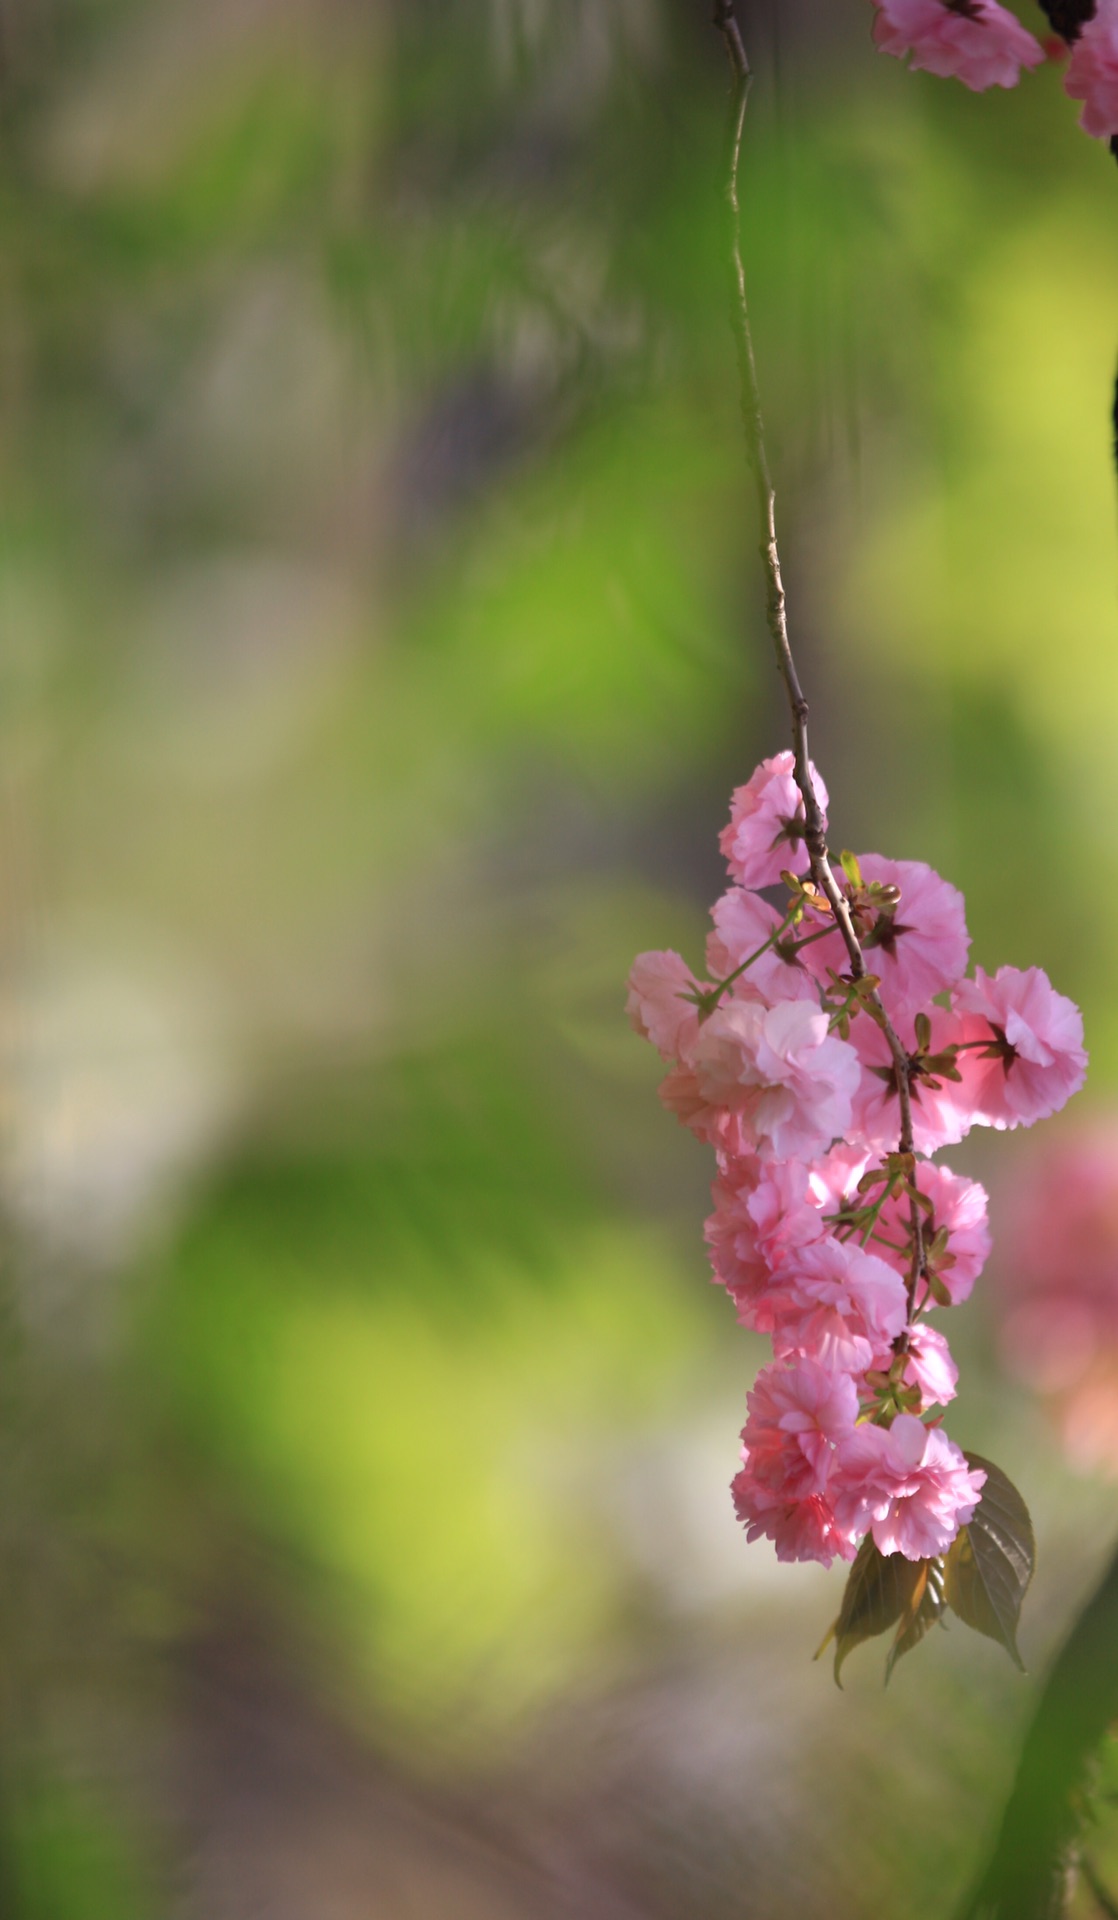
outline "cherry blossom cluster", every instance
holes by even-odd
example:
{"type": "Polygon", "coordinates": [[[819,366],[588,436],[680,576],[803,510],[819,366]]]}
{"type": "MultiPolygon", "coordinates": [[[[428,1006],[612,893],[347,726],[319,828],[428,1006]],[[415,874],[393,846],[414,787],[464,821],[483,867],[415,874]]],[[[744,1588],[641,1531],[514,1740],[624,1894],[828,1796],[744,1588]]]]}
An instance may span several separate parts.
{"type": "Polygon", "coordinates": [[[1091,137],[1111,139],[1118,136],[1118,0],[1042,0],[1046,13],[1059,32],[1042,45],[999,0],[872,0],[876,13],[872,33],[880,50],[908,61],[911,67],[959,80],[975,91],[1016,85],[1023,69],[1035,68],[1049,58],[1071,53],[1064,84],[1068,96],[1083,103],[1080,124],[1091,137]]]}
{"type": "MultiPolygon", "coordinates": [[[[1086,1071],[1081,1016],[1037,968],[966,975],[969,944],[962,894],[922,862],[843,854],[840,886],[867,972],[858,977],[832,907],[810,876],[803,808],[790,751],[765,761],[733,796],[731,818],[720,839],[733,883],[713,907],[703,982],[674,951],[641,954],[631,972],[628,1017],[670,1066],[659,1092],[666,1107],[717,1155],[713,1213],[706,1228],[715,1281],[726,1289],[742,1325],[771,1338],[774,1356],[751,1391],[733,1500],[750,1540],[767,1535],[783,1560],[851,1560],[868,1533],[882,1553],[923,1560],[942,1554],[973,1515],[985,1479],[941,1429],[939,1412],[954,1396],[958,1370],[931,1313],[966,1300],[990,1251],[983,1188],[926,1157],[961,1140],[973,1125],[1015,1129],[1055,1113],[1081,1085],[1086,1071]],[[911,1128],[906,1139],[902,1080],[907,1083],[911,1128]]],[[[810,774],[825,826],[826,792],[813,768],[810,774]]]]}

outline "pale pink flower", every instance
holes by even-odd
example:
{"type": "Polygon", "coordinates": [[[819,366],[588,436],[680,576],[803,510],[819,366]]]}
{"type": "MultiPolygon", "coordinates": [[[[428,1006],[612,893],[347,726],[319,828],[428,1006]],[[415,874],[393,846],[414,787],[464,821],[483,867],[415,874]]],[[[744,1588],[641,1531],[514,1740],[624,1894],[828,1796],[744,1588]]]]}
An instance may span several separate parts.
{"type": "Polygon", "coordinates": [[[910,66],[944,77],[956,77],[972,90],[981,91],[995,85],[1008,88],[1017,84],[1022,68],[1034,68],[1045,59],[1043,48],[997,0],[873,0],[878,10],[872,32],[880,50],[900,58],[908,53],[910,66]]]}
{"type": "Polygon", "coordinates": [[[772,1008],[737,998],[723,1002],[702,1025],[691,1057],[699,1094],[706,1108],[736,1113],[743,1141],[764,1155],[782,1159],[813,1158],[850,1129],[852,1097],[860,1083],[859,1063],[851,1045],[830,1034],[828,1018],[818,1007],[803,1001],[782,1002],[772,1008]]]}
{"type": "Polygon", "coordinates": [[[993,978],[977,968],[974,980],[960,983],[952,1003],[962,1019],[964,1042],[987,1041],[990,1049],[972,1045],[959,1055],[965,1105],[970,1107],[975,1123],[1003,1130],[1031,1124],[1058,1111],[1084,1083],[1087,1065],[1081,1014],[1073,1002],[1053,989],[1043,969],[1002,967],[993,978]]]}
{"type": "MultiPolygon", "coordinates": [[[[778,883],[783,869],[803,874],[810,864],[803,843],[803,803],[794,778],[794,756],[788,749],[762,762],[745,785],[735,790],[732,797],[730,822],[720,835],[720,848],[729,865],[732,878],[745,887],[759,888],[778,883]]],[[[812,766],[811,779],[825,820],[828,796],[822,779],[812,766]]]]}
{"type": "Polygon", "coordinates": [[[781,1277],[781,1291],[772,1340],[777,1358],[800,1353],[830,1368],[856,1373],[891,1362],[893,1342],[906,1325],[907,1303],[905,1282],[893,1268],[852,1241],[841,1241],[830,1235],[815,1244],[804,1248],[781,1277]]]}
{"type": "Polygon", "coordinates": [[[748,1419],[742,1434],[742,1460],[750,1465],[755,1480],[788,1499],[800,1499],[825,1490],[837,1443],[853,1432],[859,1411],[858,1393],[852,1377],[800,1357],[791,1365],[772,1364],[761,1371],[748,1397],[748,1419]]]}
{"type": "MultiPolygon", "coordinates": [[[[901,1125],[893,1059],[884,1033],[867,1015],[860,1015],[851,1026],[851,1042],[858,1054],[863,1072],[853,1103],[853,1138],[880,1154],[897,1148],[901,1125]]],[[[911,1082],[914,1144],[918,1153],[929,1154],[964,1139],[974,1118],[971,1102],[962,1084],[936,1075],[929,1077],[917,1074],[911,1082]]],[[[929,1008],[932,1053],[937,1054],[964,1038],[964,1025],[960,1017],[934,1006],[929,1008]]],[[[899,1038],[910,1053],[916,1049],[916,1037],[913,1019],[894,1021],[899,1038]]]]}
{"type": "MultiPolygon", "coordinates": [[[[936,994],[954,986],[965,974],[969,945],[963,894],[923,862],[893,860],[871,852],[858,858],[863,881],[896,887],[901,895],[895,911],[878,912],[863,945],[868,969],[879,977],[882,1001],[894,1023],[926,1007],[936,994]]],[[[837,928],[831,936],[803,949],[806,968],[825,980],[827,967],[844,972],[847,958],[837,928]]]]}
{"type": "MultiPolygon", "coordinates": [[[[715,982],[726,978],[759,950],[781,924],[781,916],[762,897],[742,887],[732,887],[716,902],[712,910],[714,929],[708,938],[706,954],[708,971],[715,982]]],[[[783,952],[770,947],[751,963],[743,978],[771,1004],[784,999],[809,999],[818,1007],[820,994],[814,977],[798,958],[785,958],[783,952]]]]}
{"type": "MultiPolygon", "coordinates": [[[[982,1185],[934,1162],[922,1162],[917,1169],[917,1186],[932,1204],[932,1212],[921,1211],[924,1246],[929,1246],[940,1229],[947,1229],[950,1261],[936,1270],[954,1305],[968,1298],[990,1252],[991,1240],[987,1222],[987,1195],[982,1185]]],[[[886,1240],[901,1243],[909,1234],[911,1209],[907,1195],[897,1194],[883,1207],[878,1227],[886,1240]]],[[[882,1256],[907,1270],[909,1256],[881,1247],[882,1256]]]]}
{"type": "Polygon", "coordinates": [[[946,1405],[955,1397],[959,1372],[943,1334],[921,1321],[911,1329],[908,1335],[908,1363],[905,1370],[905,1381],[919,1389],[925,1409],[935,1404],[946,1405]]]}
{"type": "Polygon", "coordinates": [[[633,1029],[653,1044],[664,1059],[669,1061],[687,1056],[698,1036],[698,1007],[685,996],[698,991],[698,984],[681,956],[671,950],[642,953],[634,962],[629,977],[629,991],[626,1010],[633,1029]]]}
{"type": "Polygon", "coordinates": [[[816,1561],[829,1568],[836,1557],[849,1561],[855,1557],[855,1542],[836,1525],[834,1513],[821,1495],[813,1495],[798,1501],[789,1500],[757,1482],[749,1465],[745,1465],[733,1479],[731,1490],[738,1519],[745,1525],[748,1542],[766,1536],[774,1542],[777,1557],[780,1562],[816,1561]]]}
{"type": "Polygon", "coordinates": [[[1093,138],[1109,138],[1118,134],[1118,0],[1097,0],[1095,14],[1083,26],[1074,44],[1064,83],[1069,97],[1084,102],[1079,124],[1093,138]]]}
{"type": "Polygon", "coordinates": [[[926,1428],[915,1415],[899,1414],[889,1428],[864,1424],[840,1444],[831,1497],[835,1519],[841,1529],[855,1536],[870,1531],[881,1554],[898,1552],[913,1560],[934,1557],[946,1551],[960,1528],[972,1519],[986,1476],[983,1470],[969,1468],[964,1456],[939,1428],[926,1428]]]}

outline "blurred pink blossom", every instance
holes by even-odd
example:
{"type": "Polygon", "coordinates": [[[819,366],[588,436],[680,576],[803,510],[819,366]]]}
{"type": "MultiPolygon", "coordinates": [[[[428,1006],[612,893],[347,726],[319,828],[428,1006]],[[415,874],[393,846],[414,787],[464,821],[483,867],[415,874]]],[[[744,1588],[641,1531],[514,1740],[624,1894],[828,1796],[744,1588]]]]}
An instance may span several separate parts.
{"type": "Polygon", "coordinates": [[[909,55],[909,66],[944,77],[956,77],[972,90],[981,91],[995,85],[1008,88],[1017,85],[1022,68],[1036,67],[1046,58],[1042,47],[997,0],[872,0],[877,10],[873,32],[878,49],[898,57],[909,55]]]}
{"type": "Polygon", "coordinates": [[[1097,0],[1095,14],[1083,26],[1074,44],[1064,83],[1069,97],[1084,102],[1079,124],[1090,136],[1109,139],[1118,133],[1118,0],[1097,0]]]}

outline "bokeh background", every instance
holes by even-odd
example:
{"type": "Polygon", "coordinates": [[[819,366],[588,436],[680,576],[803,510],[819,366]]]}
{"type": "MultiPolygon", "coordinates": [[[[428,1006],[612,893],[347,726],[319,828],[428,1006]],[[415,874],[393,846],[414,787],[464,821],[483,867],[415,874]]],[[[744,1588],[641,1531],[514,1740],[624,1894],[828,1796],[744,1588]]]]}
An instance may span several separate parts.
{"type": "MultiPolygon", "coordinates": [[[[735,1526],[727,1492],[758,1349],[709,1283],[701,1237],[708,1158],[658,1107],[655,1062],[624,1024],[624,975],[637,949],[672,945],[698,960],[730,789],[786,737],[762,619],[720,243],[724,57],[699,0],[7,0],[0,6],[0,1193],[0,1906],[33,1920],[765,1920],[949,1914],[996,1821],[1036,1685],[976,1635],[934,1634],[882,1690],[879,1645],[851,1659],[842,1695],[810,1656],[837,1608],[843,1572],[781,1567],[735,1526]]],[[[1106,1116],[1118,1073],[1116,513],[1108,415],[1118,337],[1118,171],[1045,68],[1016,93],[977,98],[873,55],[866,0],[751,0],[740,9],[757,73],[743,174],[745,237],[795,636],[838,843],[931,861],[966,891],[976,960],[1041,965],[1084,1006],[1093,1065],[1082,1111],[1106,1116]]],[[[1006,1467],[1034,1508],[1041,1559],[1021,1638],[1035,1677],[1118,1535],[1118,1492],[1105,1474],[1074,1472],[1044,1405],[1000,1364],[996,1308],[1014,1286],[1006,1253],[950,1328],[965,1371],[951,1433],[1006,1467]]],[[[952,1157],[991,1185],[994,1231],[1008,1245],[1025,1144],[999,1136],[952,1157]]]]}

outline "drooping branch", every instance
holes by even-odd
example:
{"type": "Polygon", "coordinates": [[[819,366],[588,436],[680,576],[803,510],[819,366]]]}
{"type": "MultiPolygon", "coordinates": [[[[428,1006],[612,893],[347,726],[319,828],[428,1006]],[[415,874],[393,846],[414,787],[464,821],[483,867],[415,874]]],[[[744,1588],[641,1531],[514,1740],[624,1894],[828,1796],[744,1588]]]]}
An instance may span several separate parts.
{"type": "MultiPolygon", "coordinates": [[[[831,868],[822,813],[811,776],[808,736],[809,707],[800,682],[789,638],[786,600],[777,538],[775,490],[768,456],[742,254],[738,182],[741,151],[752,73],[732,0],[715,0],[713,22],[723,39],[731,72],[724,187],[728,224],[731,312],[739,370],[741,415],[756,486],[759,546],[765,576],[767,623],[791,716],[796,781],[804,809],[804,834],[813,882],[829,903],[848,954],[851,976],[860,980],[868,970],[848,901],[831,868]]],[[[900,1112],[899,1152],[913,1153],[912,1078],[910,1058],[877,995],[872,995],[874,1014],[887,1040],[894,1066],[900,1112]]],[[[913,1199],[910,1211],[914,1253],[909,1292],[910,1316],[916,1284],[924,1265],[922,1223],[919,1208],[913,1199]]]]}

